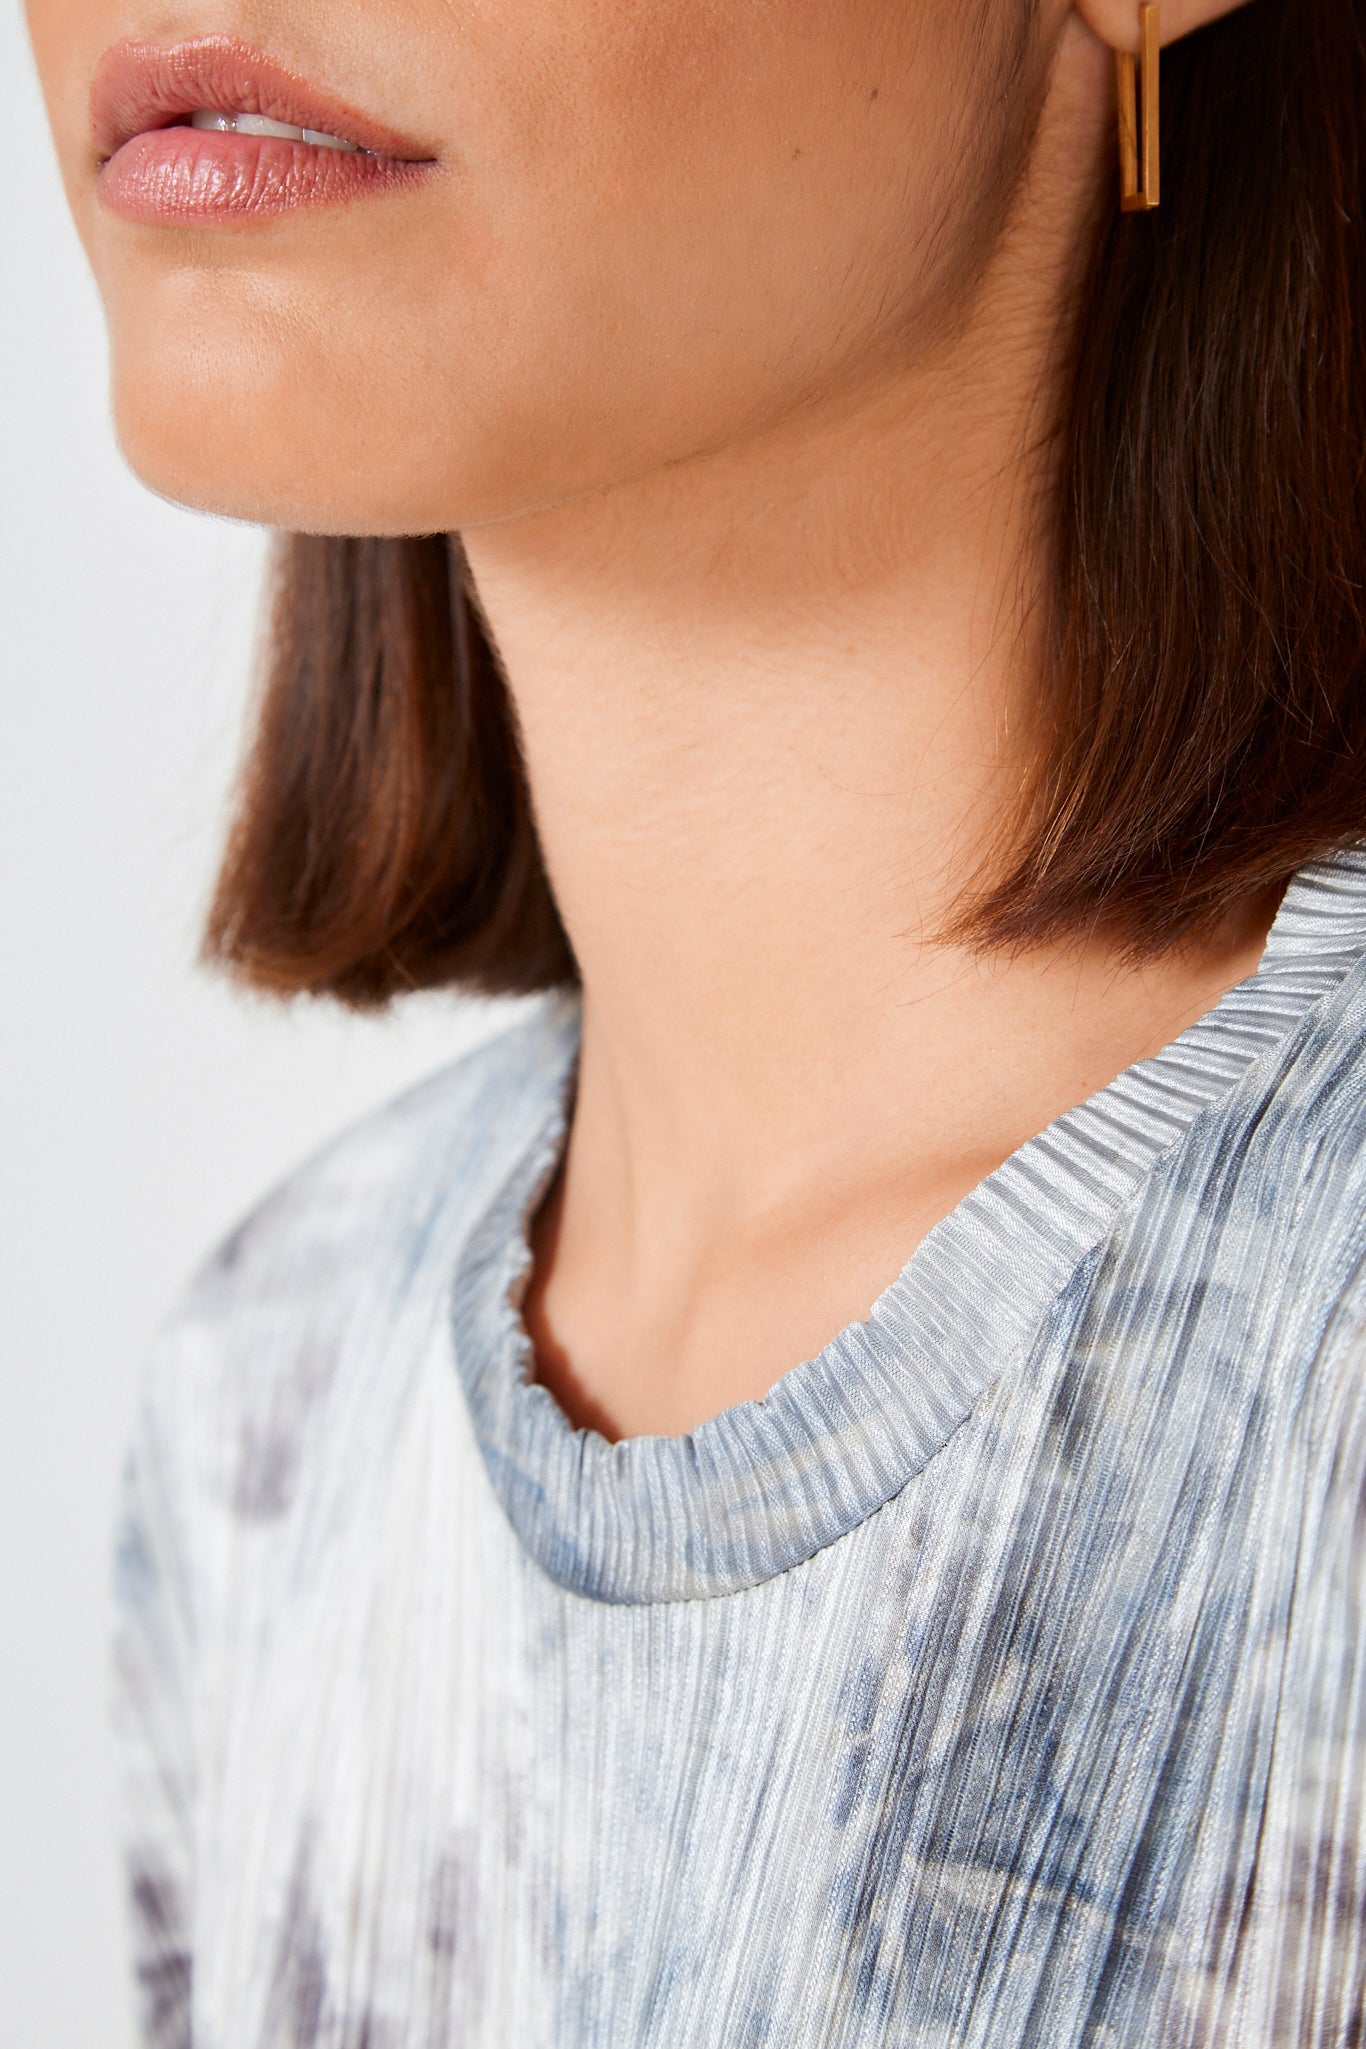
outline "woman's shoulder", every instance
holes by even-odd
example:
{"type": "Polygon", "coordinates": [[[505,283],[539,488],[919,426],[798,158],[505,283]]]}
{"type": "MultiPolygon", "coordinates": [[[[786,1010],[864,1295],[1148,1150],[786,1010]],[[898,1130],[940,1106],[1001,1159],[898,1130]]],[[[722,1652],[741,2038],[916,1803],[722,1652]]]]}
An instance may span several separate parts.
{"type": "Polygon", "coordinates": [[[155,1331],[144,1367],[135,1443],[171,1454],[175,1440],[194,1441],[217,1469],[226,1459],[233,1470],[199,1476],[217,1492],[267,1499],[279,1493],[285,1460],[278,1447],[335,1389],[366,1347],[397,1356],[404,1324],[427,1320],[464,1237],[485,1211],[560,1094],[576,1039],[576,1010],[567,998],[540,998],[441,1070],[351,1124],[280,1182],[219,1242],[183,1285],[155,1331]]]}
{"type": "MultiPolygon", "coordinates": [[[[1255,1064],[1245,1087],[1234,1091],[1231,1127],[1239,1133],[1239,1171],[1248,1171],[1247,1201],[1262,1217],[1276,1217],[1287,1245],[1298,1243],[1308,1253],[1328,1239],[1338,1243],[1353,1269],[1358,1245],[1366,1238],[1366,954],[1364,950],[1318,1000],[1310,1004],[1300,1022],[1268,1057],[1260,1077],[1255,1064]]],[[[1273,982],[1265,1000],[1270,1007],[1281,995],[1273,982]]]]}
{"type": "Polygon", "coordinates": [[[320,1260],[335,1264],[337,1281],[356,1275],[387,1249],[413,1250],[412,1237],[430,1223],[434,1205],[448,1212],[480,1207],[556,1091],[574,1036],[574,1010],[567,1000],[542,998],[501,1025],[449,1064],[350,1124],[279,1182],[228,1232],[191,1276],[171,1312],[171,1321],[189,1311],[201,1315],[251,1298],[258,1285],[293,1276],[302,1283],[317,1282],[320,1260]]]}
{"type": "Polygon", "coordinates": [[[1299,976],[1290,957],[1260,992],[1264,1018],[1247,1011],[1239,1022],[1282,1030],[1281,1006],[1294,1018],[1211,1113],[1191,1152],[1189,1180],[1178,1170],[1176,1200],[1188,1225],[1172,1270],[1179,1289],[1195,1283],[1228,1307],[1242,1371],[1261,1375],[1267,1417],[1279,1410],[1318,1452],[1366,1399],[1366,955],[1355,942],[1336,964],[1320,952],[1299,976]]]}

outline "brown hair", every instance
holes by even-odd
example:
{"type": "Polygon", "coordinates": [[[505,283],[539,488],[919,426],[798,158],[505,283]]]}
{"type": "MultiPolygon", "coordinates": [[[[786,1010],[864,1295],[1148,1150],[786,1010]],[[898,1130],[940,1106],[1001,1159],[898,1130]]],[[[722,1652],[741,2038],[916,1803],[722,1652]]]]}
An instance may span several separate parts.
{"type": "MultiPolygon", "coordinates": [[[[1028,943],[1108,921],[1140,952],[1158,953],[1313,857],[1366,836],[1366,0],[1256,0],[1163,54],[1163,207],[1153,215],[1110,215],[1098,232],[1076,336],[1057,475],[1053,640],[1037,767],[1002,880],[963,909],[956,928],[983,946],[1028,943]]],[[[518,993],[573,980],[575,964],[540,858],[512,705],[456,540],[287,539],[278,560],[272,663],[206,936],[206,955],[269,991],[327,993],[360,1007],[436,983],[518,993]]]]}

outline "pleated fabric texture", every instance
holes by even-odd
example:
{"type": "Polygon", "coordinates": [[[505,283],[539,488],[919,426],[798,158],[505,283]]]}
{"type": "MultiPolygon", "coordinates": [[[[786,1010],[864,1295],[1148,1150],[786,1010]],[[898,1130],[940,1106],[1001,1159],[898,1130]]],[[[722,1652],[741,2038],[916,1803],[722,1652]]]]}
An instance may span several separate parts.
{"type": "Polygon", "coordinates": [[[117,1563],[116,1697],[124,1829],[145,2040],[156,2049],[578,2049],[951,2049],[1362,2049],[1366,2017],[1366,851],[1302,869],[1286,894],[1259,970],[1174,1043],[1028,1142],[924,1240],[866,1317],[751,1402],[674,1441],[577,1432],[529,1374],[521,1316],[529,1219],[562,1151],[579,1037],[575,1003],[551,997],[443,1074],[345,1135],[251,1216],[194,1281],[155,1345],[129,1461],[117,1563]]]}

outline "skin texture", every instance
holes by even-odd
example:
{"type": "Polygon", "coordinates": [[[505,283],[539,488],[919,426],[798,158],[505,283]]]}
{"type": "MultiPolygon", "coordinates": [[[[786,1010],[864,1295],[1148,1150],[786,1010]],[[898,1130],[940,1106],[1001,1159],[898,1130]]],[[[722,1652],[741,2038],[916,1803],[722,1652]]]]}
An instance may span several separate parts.
{"type": "MultiPolygon", "coordinates": [[[[544,1378],[574,1417],[612,1434],[681,1430],[772,1383],[870,1305],[928,1228],[1028,1135],[1172,1037],[1255,965],[1275,903],[1252,903],[1202,947],[1135,970],[1109,938],[990,961],[937,942],[936,926],[995,846],[1027,756],[1049,543],[1040,516],[1069,298],[1098,209],[1114,204],[1112,47],[1137,45],[1137,0],[961,0],[114,0],[29,0],[29,19],[73,209],[109,311],[116,424],[132,466],[164,494],[239,517],[333,533],[461,531],[517,703],[547,860],[585,980],[584,1051],[569,1155],[537,1224],[537,1267],[525,1310],[544,1378]],[[100,206],[85,110],[91,72],[110,42],[234,34],[423,145],[437,166],[415,189],[337,209],[194,231],[121,222],[100,206]]],[[[1167,0],[1167,40],[1225,11],[1225,0],[1167,0]]]]}
{"type": "Polygon", "coordinates": [[[974,141],[987,121],[995,71],[1023,36],[977,27],[988,6],[891,8],[874,0],[534,0],[499,6],[447,0],[189,0],[167,7],[42,0],[30,13],[78,221],[109,309],[118,428],[132,465],[166,495],[276,524],[336,531],[435,531],[493,519],[680,459],[775,417],[903,343],[906,326],[938,311],[979,179],[974,141]],[[132,228],[100,212],[84,138],[86,77],[119,30],[155,41],[227,28],[418,140],[441,165],[419,193],[337,214],[199,235],[132,228]],[[971,92],[943,93],[946,77],[972,81],[971,92]],[[991,62],[973,54],[985,32],[991,62]]]}

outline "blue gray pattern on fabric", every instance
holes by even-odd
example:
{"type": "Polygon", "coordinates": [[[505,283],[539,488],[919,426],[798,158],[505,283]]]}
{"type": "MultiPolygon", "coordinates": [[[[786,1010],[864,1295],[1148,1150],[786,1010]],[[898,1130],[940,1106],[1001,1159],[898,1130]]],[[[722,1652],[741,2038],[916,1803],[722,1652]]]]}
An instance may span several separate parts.
{"type": "Polygon", "coordinates": [[[153,2049],[1028,2049],[1361,2049],[1366,2013],[1366,853],[1349,853],[1293,879],[1258,971],[1168,1048],[1032,1139],[928,1236],[868,1314],[773,1388],[676,1441],[576,1432],[529,1372],[521,1317],[529,1220],[563,1147],[579,1034],[574,1000],[547,997],[466,1059],[345,1135],[258,1209],[195,1280],[156,1343],[129,1463],[118,1570],[117,1674],[125,1833],[146,2039],[153,2049]]]}

